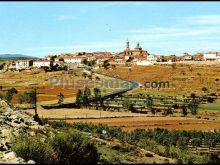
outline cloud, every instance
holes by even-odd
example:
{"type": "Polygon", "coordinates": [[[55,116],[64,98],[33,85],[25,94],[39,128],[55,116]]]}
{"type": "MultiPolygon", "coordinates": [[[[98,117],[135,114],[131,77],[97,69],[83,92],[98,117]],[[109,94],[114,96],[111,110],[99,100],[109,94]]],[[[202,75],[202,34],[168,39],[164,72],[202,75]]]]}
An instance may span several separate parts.
{"type": "Polygon", "coordinates": [[[196,25],[220,25],[220,14],[209,14],[205,15],[200,15],[192,16],[181,18],[179,19],[189,24],[196,25]]]}
{"type": "Polygon", "coordinates": [[[150,27],[142,29],[125,30],[124,33],[129,38],[133,40],[144,41],[151,40],[149,41],[168,40],[166,41],[172,40],[176,40],[178,39],[179,41],[184,40],[194,39],[196,40],[200,38],[211,38],[211,36],[215,37],[216,39],[216,36],[220,36],[220,27],[211,27],[213,26],[205,27],[188,27],[190,26],[186,27],[150,27]]]}

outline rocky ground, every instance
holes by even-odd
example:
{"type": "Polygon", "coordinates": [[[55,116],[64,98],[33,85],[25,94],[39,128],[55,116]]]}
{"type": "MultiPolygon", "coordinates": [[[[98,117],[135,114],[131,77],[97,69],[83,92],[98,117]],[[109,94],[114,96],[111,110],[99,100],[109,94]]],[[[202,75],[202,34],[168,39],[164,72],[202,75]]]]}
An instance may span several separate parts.
{"type": "Polygon", "coordinates": [[[48,126],[42,126],[35,122],[32,117],[24,113],[14,109],[14,108],[9,106],[5,101],[1,100],[0,101],[0,164],[7,163],[25,163],[29,164],[36,163],[32,160],[30,160],[26,162],[21,158],[17,157],[15,153],[11,150],[12,144],[13,139],[21,135],[27,134],[30,136],[35,136],[36,133],[41,133],[39,134],[45,135],[48,131],[47,127],[50,127],[48,126]]]}

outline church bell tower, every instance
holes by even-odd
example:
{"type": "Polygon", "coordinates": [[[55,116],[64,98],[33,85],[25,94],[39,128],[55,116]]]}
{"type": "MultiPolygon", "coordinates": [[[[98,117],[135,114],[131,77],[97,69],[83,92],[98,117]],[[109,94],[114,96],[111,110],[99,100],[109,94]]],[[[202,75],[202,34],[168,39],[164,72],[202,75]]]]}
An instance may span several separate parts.
{"type": "Polygon", "coordinates": [[[129,42],[127,38],[126,43],[126,50],[127,50],[131,49],[129,47],[129,42]]]}

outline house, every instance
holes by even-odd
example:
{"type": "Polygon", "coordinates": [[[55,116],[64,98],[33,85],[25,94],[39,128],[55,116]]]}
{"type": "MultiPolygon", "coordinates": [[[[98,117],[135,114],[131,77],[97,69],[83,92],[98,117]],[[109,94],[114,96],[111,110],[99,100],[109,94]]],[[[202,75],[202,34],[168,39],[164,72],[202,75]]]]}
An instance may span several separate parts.
{"type": "Polygon", "coordinates": [[[15,66],[16,70],[23,69],[25,69],[33,66],[33,60],[19,60],[15,61],[15,66]]]}
{"type": "Polygon", "coordinates": [[[164,62],[176,62],[178,59],[179,58],[175,55],[170,55],[166,56],[161,56],[161,61],[164,62]]]}
{"type": "Polygon", "coordinates": [[[207,61],[216,61],[217,59],[217,52],[207,52],[209,53],[204,53],[204,60],[207,61]]]}
{"type": "Polygon", "coordinates": [[[73,57],[63,57],[65,63],[78,63],[78,64],[82,62],[83,59],[87,59],[83,57],[71,56],[73,57]]]}
{"type": "Polygon", "coordinates": [[[186,61],[192,61],[193,60],[193,56],[187,53],[184,53],[183,56],[183,60],[186,61]]]}
{"type": "Polygon", "coordinates": [[[204,59],[204,55],[202,53],[198,53],[193,55],[193,60],[196,61],[203,61],[204,59]]]}
{"type": "Polygon", "coordinates": [[[53,65],[53,61],[49,60],[38,60],[33,62],[33,67],[39,68],[42,67],[51,67],[53,65]]]}
{"type": "Polygon", "coordinates": [[[158,56],[154,55],[151,54],[147,56],[147,61],[153,62],[157,62],[157,57],[158,56]]]}

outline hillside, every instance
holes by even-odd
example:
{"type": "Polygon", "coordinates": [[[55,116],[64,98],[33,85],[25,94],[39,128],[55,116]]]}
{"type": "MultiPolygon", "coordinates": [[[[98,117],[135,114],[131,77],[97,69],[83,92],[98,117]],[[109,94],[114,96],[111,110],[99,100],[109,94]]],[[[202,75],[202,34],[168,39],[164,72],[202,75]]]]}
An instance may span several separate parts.
{"type": "Polygon", "coordinates": [[[16,54],[0,54],[0,59],[34,59],[38,57],[28,56],[30,55],[16,54]]]}

